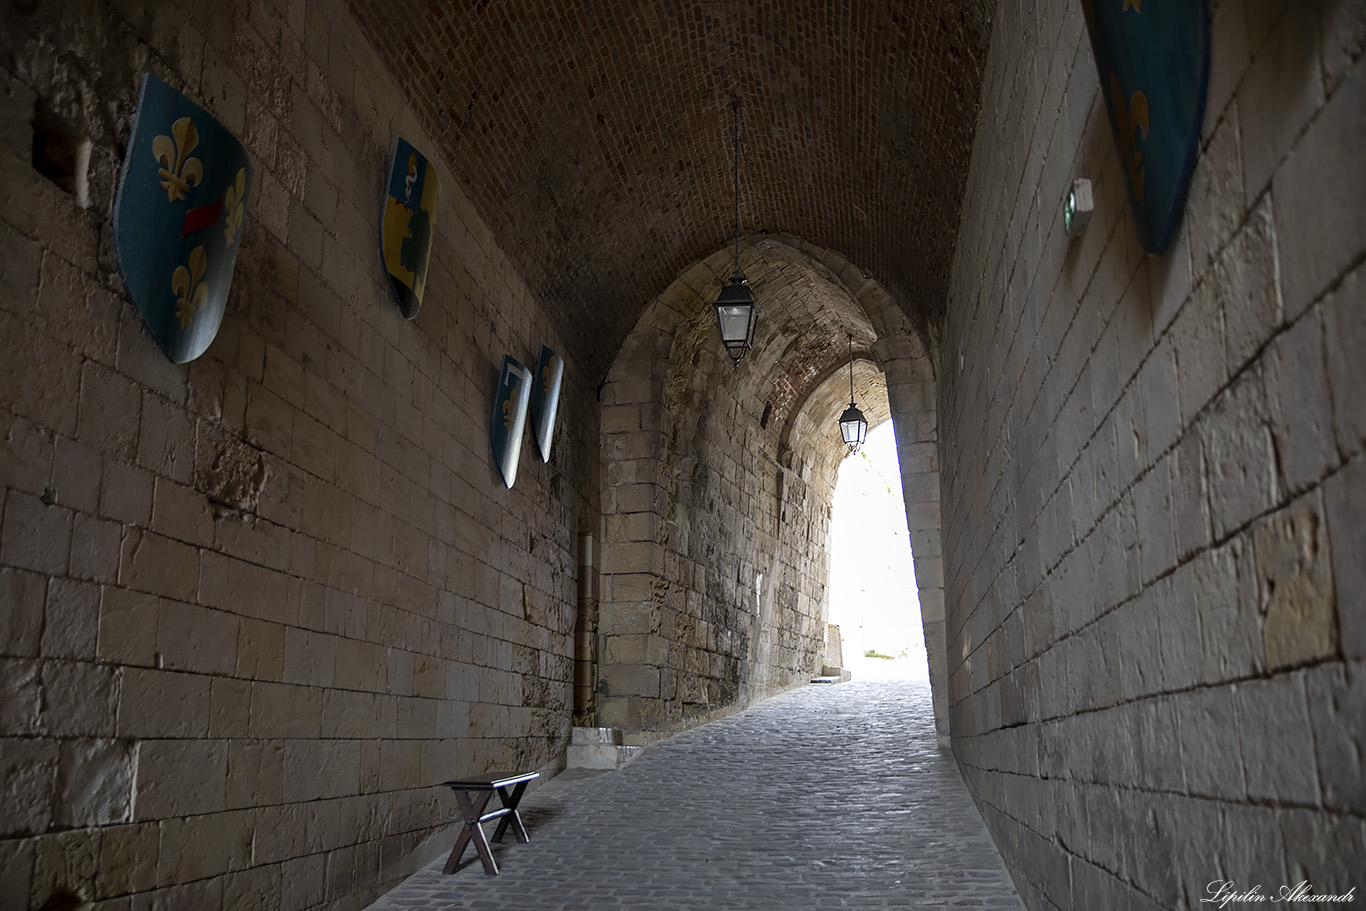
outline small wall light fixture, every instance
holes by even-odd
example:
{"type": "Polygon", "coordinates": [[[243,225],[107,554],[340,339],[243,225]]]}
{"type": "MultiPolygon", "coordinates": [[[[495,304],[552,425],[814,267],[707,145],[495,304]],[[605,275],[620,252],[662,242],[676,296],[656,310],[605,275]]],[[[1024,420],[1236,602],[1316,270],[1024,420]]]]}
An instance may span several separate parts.
{"type": "Polygon", "coordinates": [[[733,102],[734,122],[734,188],[735,222],[736,227],[734,273],[728,285],[724,287],[714,305],[716,310],[721,338],[733,363],[737,364],[752,349],[759,308],[739,267],[739,244],[740,240],[738,191],[739,180],[738,104],[733,102]]]}
{"type": "Polygon", "coordinates": [[[1070,238],[1080,236],[1086,227],[1094,207],[1094,203],[1091,182],[1087,179],[1081,178],[1073,182],[1064,204],[1064,226],[1066,235],[1070,238]]]}
{"type": "Polygon", "coordinates": [[[867,423],[861,411],[856,407],[854,399],[852,345],[852,336],[849,337],[851,399],[849,406],[839,418],[840,431],[844,442],[849,448],[851,454],[856,453],[866,439],[867,423]]]}

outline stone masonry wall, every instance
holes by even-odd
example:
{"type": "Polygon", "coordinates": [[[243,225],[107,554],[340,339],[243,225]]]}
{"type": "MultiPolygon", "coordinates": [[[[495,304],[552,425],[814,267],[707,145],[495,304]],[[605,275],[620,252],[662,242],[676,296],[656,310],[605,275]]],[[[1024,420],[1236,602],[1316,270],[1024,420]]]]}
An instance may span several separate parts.
{"type": "Polygon", "coordinates": [[[847,354],[813,368],[797,351],[819,360],[831,337],[851,336],[856,397],[872,427],[891,417],[895,423],[940,735],[948,732],[933,370],[918,337],[884,288],[840,254],[787,235],[764,235],[744,241],[741,262],[762,311],[754,349],[735,369],[724,359],[710,305],[732,268],[728,250],[695,264],[650,306],[620,352],[602,390],[603,570],[598,703],[600,722],[633,732],[671,730],[724,714],[806,681],[819,670],[827,599],[830,505],[839,464],[848,455],[834,424],[848,402],[847,354]]]}
{"type": "Polygon", "coordinates": [[[0,33],[0,531],[0,897],[4,907],[159,907],[216,909],[354,907],[446,843],[428,841],[457,815],[453,800],[431,784],[490,766],[554,767],[570,725],[577,531],[592,531],[597,521],[597,415],[575,360],[439,160],[442,188],[427,296],[416,322],[403,321],[382,279],[376,225],[393,142],[401,134],[431,154],[433,146],[338,0],[171,3],[48,1],[7,5],[0,33]],[[143,327],[114,266],[109,221],[141,73],[153,73],[207,107],[248,145],[257,173],[224,326],[206,355],[183,367],[168,363],[143,327]],[[528,440],[515,490],[506,491],[491,464],[487,421],[501,353],[533,359],[543,342],[560,349],[568,363],[553,459],[543,466],[528,440]],[[62,131],[90,139],[87,200],[34,170],[35,122],[41,136],[62,131]]]}
{"type": "Polygon", "coordinates": [[[675,730],[743,707],[763,697],[806,682],[818,671],[824,643],[826,562],[823,548],[829,524],[828,496],[813,497],[807,488],[811,473],[782,473],[760,440],[762,401],[754,361],[733,369],[718,340],[711,305],[731,264],[726,252],[697,267],[652,303],[618,355],[603,390],[603,590],[599,634],[602,645],[598,681],[598,723],[634,732],[675,730]]]}
{"type": "Polygon", "coordinates": [[[1215,880],[1272,894],[1306,879],[1316,893],[1358,892],[1366,846],[1366,624],[1363,611],[1366,493],[1363,253],[1366,248],[1366,62],[1366,7],[1359,3],[1215,2],[1213,8],[1212,72],[1200,150],[1181,227],[1169,253],[1145,258],[1136,238],[1079,2],[1047,0],[1039,5],[1001,4],[985,73],[983,102],[961,224],[939,385],[951,727],[959,764],[1029,908],[1197,908],[1215,880]],[[1060,205],[1071,180],[1085,176],[1096,184],[1096,211],[1083,237],[1068,243],[1060,205]]]}

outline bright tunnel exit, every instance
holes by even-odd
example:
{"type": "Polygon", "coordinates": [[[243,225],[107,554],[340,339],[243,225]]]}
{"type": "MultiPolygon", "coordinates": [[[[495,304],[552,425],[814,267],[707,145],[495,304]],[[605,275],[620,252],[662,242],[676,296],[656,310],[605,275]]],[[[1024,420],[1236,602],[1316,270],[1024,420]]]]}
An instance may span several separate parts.
{"type": "Polygon", "coordinates": [[[855,680],[886,679],[928,680],[927,660],[892,421],[886,421],[869,431],[864,447],[841,464],[834,494],[830,538],[830,623],[839,625],[843,641],[844,666],[851,670],[855,680]]]}

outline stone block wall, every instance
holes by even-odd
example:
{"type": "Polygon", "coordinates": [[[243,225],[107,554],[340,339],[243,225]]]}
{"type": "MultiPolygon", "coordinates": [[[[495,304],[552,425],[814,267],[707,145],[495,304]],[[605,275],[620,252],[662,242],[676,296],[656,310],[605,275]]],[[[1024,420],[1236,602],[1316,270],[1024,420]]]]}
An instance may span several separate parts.
{"type": "Polygon", "coordinates": [[[430,785],[491,766],[554,767],[569,736],[578,563],[575,534],[597,524],[597,418],[592,394],[548,316],[501,253],[340,1],[151,3],[60,1],[7,8],[0,45],[0,442],[0,899],[6,908],[72,907],[315,908],[360,903],[442,845],[427,842],[457,815],[452,798],[430,785]],[[247,144],[257,171],[223,329],[204,357],[180,367],[164,359],[126,296],[113,259],[110,225],[115,186],[143,72],[151,72],[206,106],[247,144]],[[395,136],[427,150],[443,180],[426,300],[416,321],[404,321],[381,276],[377,220],[395,136]],[[566,355],[566,383],[552,461],[543,466],[528,440],[515,490],[506,491],[490,461],[487,421],[501,353],[529,360],[545,342],[566,355]],[[35,131],[87,137],[88,180],[58,183],[34,169],[35,131]]]}
{"type": "Polygon", "coordinates": [[[1213,67],[1198,158],[1180,230],[1166,255],[1147,258],[1137,242],[1079,2],[1050,0],[1035,7],[1001,3],[988,62],[942,350],[939,389],[951,726],[959,764],[1029,908],[1196,908],[1212,881],[1271,893],[1306,879],[1318,894],[1359,889],[1365,845],[1366,632],[1362,579],[1366,479],[1362,265],[1366,242],[1366,63],[1366,16],[1360,3],[1214,2],[1213,67]],[[1063,193],[1078,176],[1094,181],[1097,207],[1084,236],[1069,242],[1061,227],[1063,193]]]}
{"type": "MultiPolygon", "coordinates": [[[[763,423],[764,397],[779,377],[785,343],[764,335],[746,360],[733,368],[720,344],[711,305],[732,267],[730,251],[723,251],[689,269],[649,306],[616,358],[603,389],[602,440],[603,512],[602,603],[599,618],[598,723],[636,733],[675,730],[742,708],[756,700],[806,682],[819,672],[825,637],[827,560],[825,550],[834,462],[806,451],[783,465],[778,455],[779,422],[763,423]]],[[[768,270],[782,257],[773,241],[745,242],[742,264],[760,296],[768,270]]],[[[774,335],[785,322],[773,283],[764,307],[760,332],[774,335]]]]}
{"type": "Polygon", "coordinates": [[[760,235],[742,243],[741,265],[761,306],[755,349],[735,368],[724,358],[711,305],[733,266],[728,250],[693,265],[650,305],[619,353],[602,390],[603,553],[596,722],[647,737],[712,718],[807,681],[819,671],[825,643],[831,498],[839,464],[849,454],[835,427],[849,394],[846,353],[829,358],[830,339],[851,332],[856,396],[871,426],[895,420],[921,603],[931,605],[925,619],[940,732],[948,735],[942,606],[934,377],[919,338],[884,288],[841,255],[787,235],[760,235]]]}

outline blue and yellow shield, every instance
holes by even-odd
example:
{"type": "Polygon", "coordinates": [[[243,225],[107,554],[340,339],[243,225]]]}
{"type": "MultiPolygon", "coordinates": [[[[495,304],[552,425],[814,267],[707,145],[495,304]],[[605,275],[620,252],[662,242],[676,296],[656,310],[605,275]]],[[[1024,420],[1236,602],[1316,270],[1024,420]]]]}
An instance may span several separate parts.
{"type": "Polygon", "coordinates": [[[253,187],[253,165],[244,147],[216,118],[180,93],[149,74],[143,80],[114,210],[114,244],[118,264],[129,293],[154,338],[172,362],[185,363],[201,355],[215,338],[223,316],[242,234],[244,212],[253,187]]]}
{"type": "Polygon", "coordinates": [[[413,319],[420,309],[425,288],[440,187],[439,177],[426,159],[405,140],[399,137],[395,145],[381,227],[381,248],[390,286],[406,319],[413,319]]]}
{"type": "Polygon", "coordinates": [[[543,345],[539,357],[535,377],[536,387],[535,392],[531,397],[530,412],[534,436],[543,462],[549,462],[554,426],[557,412],[564,367],[563,360],[551,349],[543,345]]]}
{"type": "Polygon", "coordinates": [[[1207,0],[1083,0],[1083,8],[1111,126],[1117,143],[1141,243],[1147,253],[1162,254],[1169,246],[1180,216],[1200,136],[1209,72],[1210,27],[1207,0]]]}
{"type": "Polygon", "coordinates": [[[512,488],[516,477],[522,438],[534,380],[529,371],[515,359],[505,354],[503,359],[497,388],[494,397],[491,422],[491,444],[496,463],[507,488],[512,488]]]}

